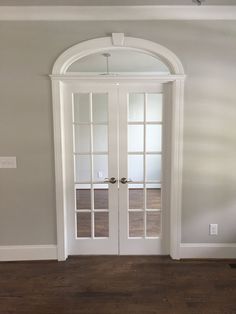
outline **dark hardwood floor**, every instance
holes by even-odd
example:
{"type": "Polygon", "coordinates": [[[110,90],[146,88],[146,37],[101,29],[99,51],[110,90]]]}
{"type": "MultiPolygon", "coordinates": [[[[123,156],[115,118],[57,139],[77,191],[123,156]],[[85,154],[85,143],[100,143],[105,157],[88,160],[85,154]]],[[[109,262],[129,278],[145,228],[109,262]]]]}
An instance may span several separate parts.
{"type": "Polygon", "coordinates": [[[106,314],[227,314],[236,314],[236,269],[229,266],[235,261],[173,261],[168,257],[158,257],[100,256],[95,257],[87,256],[85,257],[71,257],[65,262],[48,261],[28,262],[16,262],[0,263],[0,314],[7,314],[106,314]]]}

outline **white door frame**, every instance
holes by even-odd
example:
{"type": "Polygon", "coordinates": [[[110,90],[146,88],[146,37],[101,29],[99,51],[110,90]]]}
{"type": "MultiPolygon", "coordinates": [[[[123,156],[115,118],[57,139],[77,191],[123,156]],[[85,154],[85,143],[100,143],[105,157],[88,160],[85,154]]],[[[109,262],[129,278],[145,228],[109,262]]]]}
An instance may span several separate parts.
{"type": "MultiPolygon", "coordinates": [[[[123,49],[139,51],[161,59],[169,68],[172,74],[168,75],[140,77],[140,79],[154,80],[160,83],[170,83],[171,89],[172,117],[171,170],[170,221],[170,254],[173,259],[180,259],[181,227],[182,179],[182,166],[183,124],[184,81],[185,77],[183,67],[178,57],[166,48],[153,42],[142,39],[130,37],[126,37],[121,33],[113,33],[111,37],[98,38],[80,43],[70,48],[60,55],[56,61],[53,68],[51,77],[52,81],[54,140],[55,168],[56,203],[58,260],[64,260],[68,257],[66,221],[66,205],[65,192],[67,188],[67,183],[65,179],[65,165],[64,132],[63,101],[64,83],[69,81],[80,80],[85,81],[95,79],[95,77],[82,77],[74,73],[67,73],[67,69],[71,64],[79,59],[88,55],[110,49],[123,49]]],[[[115,79],[123,80],[132,80],[131,76],[120,76],[115,79]]],[[[100,80],[110,80],[116,78],[112,77],[104,76],[100,80]]],[[[137,76],[132,77],[137,79],[137,76]]]]}

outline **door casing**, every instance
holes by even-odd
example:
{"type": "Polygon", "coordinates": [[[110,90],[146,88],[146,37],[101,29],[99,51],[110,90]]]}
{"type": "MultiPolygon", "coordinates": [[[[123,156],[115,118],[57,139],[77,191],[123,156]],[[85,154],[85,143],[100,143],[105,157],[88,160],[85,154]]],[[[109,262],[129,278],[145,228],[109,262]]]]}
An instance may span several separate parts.
{"type": "MultiPolygon", "coordinates": [[[[65,192],[67,188],[67,183],[65,179],[65,154],[64,137],[63,94],[65,90],[65,85],[76,80],[81,80],[85,82],[88,80],[92,81],[95,77],[83,76],[73,73],[72,75],[67,72],[68,67],[77,60],[87,55],[113,48],[137,50],[161,59],[169,66],[172,74],[166,75],[157,75],[144,77],[130,76],[123,77],[119,75],[119,80],[123,80],[132,82],[133,79],[142,79],[153,80],[160,83],[166,83],[170,91],[169,95],[171,106],[171,156],[170,183],[171,187],[170,198],[170,256],[174,259],[180,259],[181,227],[181,212],[182,190],[183,138],[183,115],[184,93],[184,86],[185,76],[183,67],[177,56],[170,50],[154,42],[138,38],[129,37],[118,35],[123,41],[116,42],[116,33],[111,36],[89,40],[78,44],[68,49],[57,58],[53,68],[51,77],[52,83],[53,116],[54,138],[55,178],[56,206],[57,230],[57,244],[58,260],[64,260],[68,257],[66,211],[66,203],[65,192]]],[[[100,77],[101,80],[114,79],[114,77],[105,76],[107,77],[100,77]]]]}

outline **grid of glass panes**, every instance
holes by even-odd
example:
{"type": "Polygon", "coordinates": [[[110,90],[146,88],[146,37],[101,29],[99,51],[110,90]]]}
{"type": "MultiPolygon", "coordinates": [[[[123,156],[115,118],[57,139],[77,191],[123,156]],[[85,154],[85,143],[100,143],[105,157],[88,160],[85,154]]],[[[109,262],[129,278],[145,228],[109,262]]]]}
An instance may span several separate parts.
{"type": "Polygon", "coordinates": [[[162,151],[162,99],[163,95],[160,93],[130,93],[128,99],[128,178],[133,181],[128,185],[128,204],[129,237],[134,238],[149,238],[160,237],[161,231],[161,187],[162,151]]]}
{"type": "Polygon", "coordinates": [[[108,184],[104,184],[104,180],[108,177],[108,94],[104,93],[75,93],[73,96],[73,128],[74,138],[74,158],[75,198],[76,232],[76,238],[100,238],[109,237],[109,221],[108,190],[108,184]]]}

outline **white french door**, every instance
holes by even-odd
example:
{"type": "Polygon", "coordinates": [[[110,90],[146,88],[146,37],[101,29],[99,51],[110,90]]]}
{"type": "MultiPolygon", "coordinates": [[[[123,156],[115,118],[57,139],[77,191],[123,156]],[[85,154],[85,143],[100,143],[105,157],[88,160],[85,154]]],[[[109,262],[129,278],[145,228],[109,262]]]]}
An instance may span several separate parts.
{"type": "Polygon", "coordinates": [[[120,254],[167,254],[167,238],[163,237],[165,228],[163,221],[163,199],[162,195],[163,179],[163,154],[162,145],[164,136],[163,131],[163,84],[150,84],[142,82],[128,85],[120,86],[119,93],[119,107],[120,111],[119,130],[119,173],[120,177],[119,194],[120,236],[120,254]]]}
{"type": "Polygon", "coordinates": [[[66,152],[65,156],[67,188],[66,194],[67,216],[67,229],[68,251],[69,255],[86,254],[146,254],[151,255],[168,253],[168,225],[162,221],[167,221],[164,205],[163,170],[163,127],[163,84],[136,81],[132,83],[99,81],[94,84],[75,82],[65,84],[64,93],[65,144],[66,152]]]}
{"type": "Polygon", "coordinates": [[[118,121],[117,90],[116,85],[111,85],[107,86],[102,84],[91,85],[85,84],[72,83],[70,84],[65,84],[64,93],[65,97],[64,116],[66,128],[65,133],[66,160],[67,196],[67,228],[68,250],[68,254],[118,254],[118,195],[117,191],[118,183],[118,140],[117,125],[118,121]],[[109,177],[113,179],[109,183],[109,177]]]}

